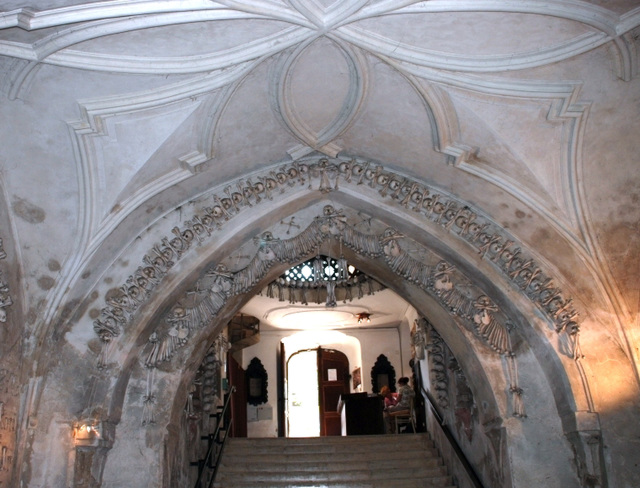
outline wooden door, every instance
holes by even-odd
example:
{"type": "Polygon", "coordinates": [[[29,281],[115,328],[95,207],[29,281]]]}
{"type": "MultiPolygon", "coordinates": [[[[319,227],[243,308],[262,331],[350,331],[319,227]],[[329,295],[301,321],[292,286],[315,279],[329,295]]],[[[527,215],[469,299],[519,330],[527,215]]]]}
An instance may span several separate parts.
{"type": "Polygon", "coordinates": [[[286,374],[285,346],[283,342],[280,342],[280,348],[279,352],[277,376],[278,386],[278,404],[277,408],[278,412],[278,437],[284,437],[288,436],[288,428],[285,415],[286,403],[287,401],[285,392],[287,379],[286,374]]]}
{"type": "Polygon", "coordinates": [[[245,376],[245,371],[237,361],[233,357],[231,351],[228,354],[228,363],[229,381],[230,385],[236,387],[236,391],[233,395],[231,400],[230,407],[232,411],[233,422],[229,434],[232,437],[247,437],[247,396],[245,376]]]}
{"type": "Polygon", "coordinates": [[[337,408],[339,399],[341,394],[346,394],[350,392],[349,379],[349,364],[347,356],[340,351],[318,348],[318,375],[320,422],[320,435],[324,436],[341,435],[341,418],[337,408]]]}

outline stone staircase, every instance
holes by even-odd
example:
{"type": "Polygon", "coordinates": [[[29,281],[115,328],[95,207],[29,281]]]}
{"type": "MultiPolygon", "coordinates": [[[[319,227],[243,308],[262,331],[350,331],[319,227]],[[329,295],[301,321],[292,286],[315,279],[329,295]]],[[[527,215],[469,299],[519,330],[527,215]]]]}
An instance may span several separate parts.
{"type": "Polygon", "coordinates": [[[297,438],[229,438],[225,447],[214,487],[219,488],[392,488],[408,488],[453,487],[451,478],[428,434],[401,434],[397,435],[372,435],[337,437],[297,438]]]}

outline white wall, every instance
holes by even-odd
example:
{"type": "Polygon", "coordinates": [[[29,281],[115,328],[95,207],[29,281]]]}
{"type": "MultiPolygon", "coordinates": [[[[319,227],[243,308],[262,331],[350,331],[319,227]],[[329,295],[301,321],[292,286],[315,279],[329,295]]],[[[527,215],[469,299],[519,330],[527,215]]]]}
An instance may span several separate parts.
{"type": "MultiPolygon", "coordinates": [[[[362,374],[362,391],[371,392],[371,370],[379,354],[384,354],[396,370],[396,378],[410,374],[409,361],[411,357],[409,323],[403,322],[399,328],[371,329],[355,329],[342,332],[343,336],[327,336],[326,340],[314,341],[301,335],[286,340],[286,353],[287,357],[301,349],[308,349],[320,346],[340,350],[348,357],[351,371],[360,366],[362,374]]],[[[268,403],[261,406],[263,415],[270,407],[272,412],[271,419],[248,422],[247,437],[276,437],[278,432],[277,419],[277,387],[278,383],[277,374],[278,353],[281,341],[297,333],[282,331],[262,331],[260,342],[241,351],[243,357],[238,359],[244,369],[255,356],[261,361],[268,375],[268,403]]]]}

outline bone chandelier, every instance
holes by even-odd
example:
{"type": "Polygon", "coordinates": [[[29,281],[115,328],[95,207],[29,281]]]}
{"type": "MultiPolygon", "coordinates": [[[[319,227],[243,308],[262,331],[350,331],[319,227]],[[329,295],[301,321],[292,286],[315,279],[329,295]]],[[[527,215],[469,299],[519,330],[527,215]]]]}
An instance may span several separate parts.
{"type": "Polygon", "coordinates": [[[291,303],[300,303],[307,306],[310,300],[318,304],[324,302],[327,307],[336,307],[338,301],[349,302],[356,298],[361,298],[365,295],[372,295],[376,292],[385,289],[385,286],[366,275],[348,263],[342,255],[339,259],[319,254],[314,258],[306,261],[290,268],[278,278],[268,284],[261,294],[271,298],[277,298],[281,301],[287,300],[291,303]]]}

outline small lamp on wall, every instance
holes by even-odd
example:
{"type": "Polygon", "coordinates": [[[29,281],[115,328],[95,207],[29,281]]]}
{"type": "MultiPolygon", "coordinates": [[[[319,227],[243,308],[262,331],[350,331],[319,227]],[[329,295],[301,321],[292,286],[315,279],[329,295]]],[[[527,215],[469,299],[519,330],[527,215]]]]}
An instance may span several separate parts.
{"type": "Polygon", "coordinates": [[[93,418],[88,418],[73,422],[72,429],[73,440],[76,447],[103,447],[111,445],[115,436],[115,425],[108,421],[104,421],[93,418]]]}
{"type": "Polygon", "coordinates": [[[369,313],[363,312],[356,314],[357,322],[360,323],[364,323],[362,322],[370,323],[371,321],[370,316],[371,318],[371,314],[369,313]]]}
{"type": "Polygon", "coordinates": [[[91,419],[86,419],[75,423],[74,424],[73,429],[74,441],[76,445],[94,445],[101,437],[100,428],[100,424],[98,421],[91,419]]]}

